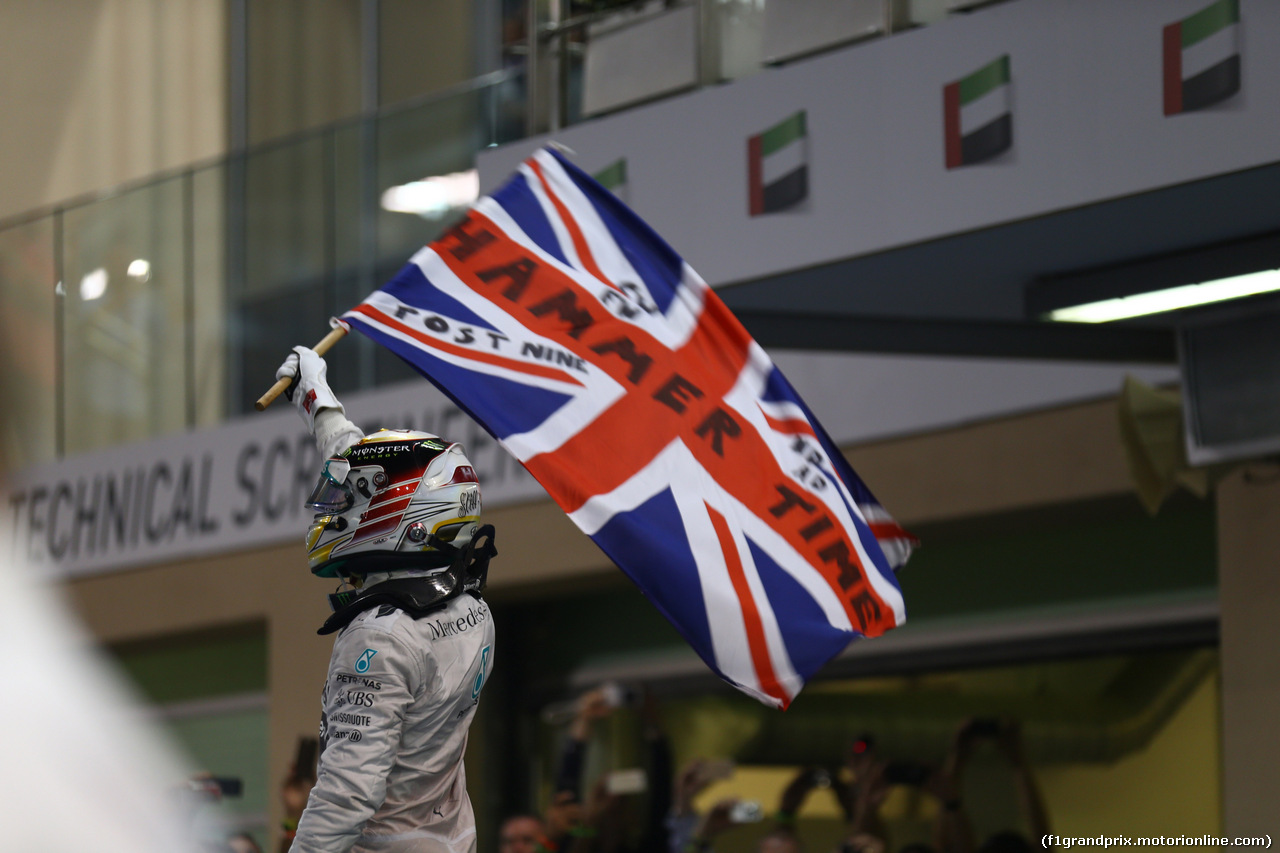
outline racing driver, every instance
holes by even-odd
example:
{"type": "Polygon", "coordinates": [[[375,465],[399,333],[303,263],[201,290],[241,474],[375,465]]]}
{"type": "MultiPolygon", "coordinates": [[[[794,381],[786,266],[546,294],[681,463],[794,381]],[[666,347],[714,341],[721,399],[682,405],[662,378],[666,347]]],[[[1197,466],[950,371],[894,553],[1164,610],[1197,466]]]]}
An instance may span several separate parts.
{"type": "Polygon", "coordinates": [[[316,513],[305,541],[312,573],[345,582],[329,599],[334,611],[318,633],[337,633],[323,691],[317,777],[289,848],[296,853],[339,853],[350,850],[386,853],[463,853],[476,849],[474,814],[466,790],[463,760],[469,726],[494,659],[494,630],[490,610],[481,597],[493,548],[493,527],[480,525],[480,485],[462,447],[425,432],[386,429],[366,435],[352,422],[328,386],[324,359],[306,347],[296,347],[276,374],[295,378],[289,394],[318,444],[325,466],[306,505],[316,513]]]}

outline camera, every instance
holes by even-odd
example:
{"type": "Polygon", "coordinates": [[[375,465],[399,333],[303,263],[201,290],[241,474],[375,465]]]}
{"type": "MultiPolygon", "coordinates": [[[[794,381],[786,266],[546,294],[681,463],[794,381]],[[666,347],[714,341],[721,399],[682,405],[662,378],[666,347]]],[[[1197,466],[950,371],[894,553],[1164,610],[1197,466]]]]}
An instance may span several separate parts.
{"type": "Polygon", "coordinates": [[[641,767],[611,771],[605,778],[606,790],[610,795],[630,795],[643,793],[647,788],[647,774],[641,767]]]}
{"type": "Polygon", "coordinates": [[[186,787],[194,793],[200,796],[215,800],[225,797],[241,797],[243,790],[243,784],[241,778],[227,777],[198,776],[189,780],[186,787]]]}
{"type": "Polygon", "coordinates": [[[605,704],[612,709],[636,704],[638,698],[637,691],[633,688],[621,685],[616,682],[605,682],[600,688],[605,704]]]}

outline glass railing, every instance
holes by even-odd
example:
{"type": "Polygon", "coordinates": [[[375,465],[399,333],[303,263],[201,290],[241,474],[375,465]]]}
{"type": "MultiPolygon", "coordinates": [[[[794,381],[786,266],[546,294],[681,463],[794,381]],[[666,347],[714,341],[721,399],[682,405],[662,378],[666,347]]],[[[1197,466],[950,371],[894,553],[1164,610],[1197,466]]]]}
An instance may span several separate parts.
{"type": "MultiPolygon", "coordinates": [[[[476,152],[524,136],[524,72],[517,70],[483,77],[453,91],[250,150],[220,160],[0,223],[0,307],[8,356],[4,396],[13,413],[5,458],[15,467],[206,425],[246,411],[269,382],[290,345],[315,342],[327,329],[327,318],[354,304],[394,272],[418,247],[436,238],[476,195],[476,152]]],[[[336,390],[366,387],[408,375],[398,361],[353,338],[329,370],[336,390]]]]}
{"type": "Polygon", "coordinates": [[[529,118],[531,132],[551,130],[669,95],[750,76],[762,70],[855,43],[916,29],[1007,0],[583,0],[571,3],[529,3],[525,31],[538,33],[536,39],[518,44],[519,51],[531,58],[529,88],[535,95],[529,118]]]}
{"type": "MultiPolygon", "coordinates": [[[[921,26],[993,0],[649,0],[622,4],[607,0],[575,18],[549,19],[548,4],[534,2],[522,56],[507,57],[514,66],[441,93],[139,183],[0,222],[0,314],[7,350],[5,395],[9,410],[6,463],[16,467],[222,421],[245,411],[266,386],[290,345],[319,339],[329,317],[356,303],[392,275],[417,248],[439,236],[474,196],[477,151],[675,92],[745,76],[767,66],[856,41],[921,26]],[[654,62],[653,45],[663,45],[665,60],[654,62]]],[[[409,377],[399,360],[357,336],[330,365],[330,381],[339,392],[409,377]]]]}

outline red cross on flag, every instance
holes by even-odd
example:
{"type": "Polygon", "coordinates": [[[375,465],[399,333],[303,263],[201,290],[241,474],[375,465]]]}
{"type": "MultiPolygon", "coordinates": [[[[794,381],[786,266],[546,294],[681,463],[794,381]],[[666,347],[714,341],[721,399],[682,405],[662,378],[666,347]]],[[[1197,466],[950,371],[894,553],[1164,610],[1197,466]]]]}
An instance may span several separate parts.
{"type": "Polygon", "coordinates": [[[525,162],[503,188],[477,202],[460,225],[416,254],[394,280],[348,313],[344,319],[409,362],[494,435],[538,480],[569,517],[603,549],[723,678],[766,704],[786,707],[813,673],[857,636],[877,636],[906,619],[895,571],[906,559],[914,542],[875,501],[782,374],[695,271],[618,199],[554,151],[546,148],[525,162]]]}

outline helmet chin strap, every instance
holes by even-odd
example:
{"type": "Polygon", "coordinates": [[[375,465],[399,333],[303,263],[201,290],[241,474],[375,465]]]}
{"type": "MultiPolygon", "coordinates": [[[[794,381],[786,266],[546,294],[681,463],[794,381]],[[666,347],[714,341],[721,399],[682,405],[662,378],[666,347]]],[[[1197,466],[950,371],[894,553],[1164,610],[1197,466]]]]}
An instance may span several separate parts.
{"type": "Polygon", "coordinates": [[[412,567],[367,573],[348,578],[353,589],[341,589],[328,597],[334,612],[318,633],[327,634],[342,628],[363,611],[378,605],[389,604],[404,610],[417,618],[440,607],[460,594],[471,593],[478,599],[486,583],[489,560],[498,553],[494,544],[495,534],[493,525],[484,525],[477,529],[470,542],[463,549],[432,536],[426,541],[440,554],[448,558],[448,564],[442,567],[412,567]],[[359,586],[354,582],[363,579],[359,586]]]}
{"type": "Polygon", "coordinates": [[[388,580],[432,576],[448,570],[448,567],[437,567],[428,569],[412,568],[401,570],[374,572],[361,576],[354,576],[347,581],[351,586],[360,590],[367,590],[376,585],[388,580]]]}

